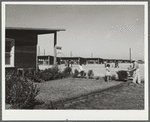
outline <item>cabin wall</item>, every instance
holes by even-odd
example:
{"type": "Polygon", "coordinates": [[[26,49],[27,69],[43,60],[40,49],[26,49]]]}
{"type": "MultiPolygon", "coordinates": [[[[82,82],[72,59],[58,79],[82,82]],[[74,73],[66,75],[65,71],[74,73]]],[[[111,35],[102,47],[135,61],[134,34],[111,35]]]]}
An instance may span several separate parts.
{"type": "Polygon", "coordinates": [[[21,34],[15,34],[11,33],[11,34],[6,33],[6,37],[9,38],[13,38],[15,41],[15,56],[14,60],[15,64],[15,68],[32,68],[36,69],[36,60],[37,56],[36,58],[37,52],[36,50],[37,46],[37,35],[31,35],[33,36],[21,34]]]}

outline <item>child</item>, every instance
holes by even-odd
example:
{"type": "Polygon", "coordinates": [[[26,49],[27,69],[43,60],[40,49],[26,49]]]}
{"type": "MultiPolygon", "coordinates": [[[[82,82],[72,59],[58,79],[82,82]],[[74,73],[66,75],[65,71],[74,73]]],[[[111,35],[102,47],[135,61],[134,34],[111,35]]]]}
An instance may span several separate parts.
{"type": "Polygon", "coordinates": [[[133,73],[131,70],[132,70],[132,65],[130,64],[127,71],[129,77],[132,77],[133,73]]]}
{"type": "Polygon", "coordinates": [[[108,63],[106,69],[106,75],[105,73],[106,79],[107,83],[108,82],[112,79],[111,78],[110,65],[108,63]]]}
{"type": "Polygon", "coordinates": [[[81,63],[80,62],[79,68],[80,76],[83,78],[84,69],[83,68],[81,63]]]}

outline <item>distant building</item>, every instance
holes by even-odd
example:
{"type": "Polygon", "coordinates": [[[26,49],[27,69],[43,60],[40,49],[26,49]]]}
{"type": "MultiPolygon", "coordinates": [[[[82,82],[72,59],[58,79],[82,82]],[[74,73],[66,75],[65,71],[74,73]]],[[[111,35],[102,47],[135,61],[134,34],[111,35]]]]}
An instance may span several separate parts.
{"type": "MultiPolygon", "coordinates": [[[[48,55],[41,55],[43,56],[38,56],[38,64],[41,65],[53,65],[54,63],[54,56],[48,55]]],[[[56,61],[59,65],[60,63],[60,59],[61,58],[57,57],[56,61]]]]}
{"type": "Polygon", "coordinates": [[[86,60],[86,64],[100,64],[104,63],[102,58],[85,58],[86,60]]]}
{"type": "Polygon", "coordinates": [[[102,60],[108,63],[113,63],[117,62],[122,63],[130,63],[130,60],[120,59],[104,59],[102,60]]]}
{"type": "Polygon", "coordinates": [[[69,61],[73,64],[81,64],[79,63],[84,64],[86,64],[86,59],[82,57],[59,57],[61,61],[61,65],[63,63],[67,63],[69,61]]]}

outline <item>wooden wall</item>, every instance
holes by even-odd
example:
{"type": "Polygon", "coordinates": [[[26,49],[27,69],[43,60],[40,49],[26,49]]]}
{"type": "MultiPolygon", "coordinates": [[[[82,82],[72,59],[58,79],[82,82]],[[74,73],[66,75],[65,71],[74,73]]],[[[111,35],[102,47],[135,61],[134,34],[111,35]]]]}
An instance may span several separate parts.
{"type": "Polygon", "coordinates": [[[36,57],[37,53],[36,55],[37,51],[36,53],[37,38],[37,35],[31,35],[21,34],[17,33],[19,34],[14,33],[16,34],[11,33],[10,35],[10,33],[6,33],[6,38],[11,38],[15,39],[15,58],[14,60],[15,64],[15,68],[32,68],[36,69],[36,57]]]}

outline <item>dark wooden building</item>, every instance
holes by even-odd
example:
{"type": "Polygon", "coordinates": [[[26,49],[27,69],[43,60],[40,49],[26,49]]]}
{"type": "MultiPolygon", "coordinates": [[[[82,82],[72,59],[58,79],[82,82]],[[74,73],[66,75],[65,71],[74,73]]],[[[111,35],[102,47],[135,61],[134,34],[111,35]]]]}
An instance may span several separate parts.
{"type": "Polygon", "coordinates": [[[54,34],[54,47],[57,43],[57,32],[60,31],[64,31],[64,29],[56,29],[38,28],[22,28],[6,27],[5,32],[5,64],[6,70],[12,69],[25,68],[31,68],[36,69],[38,68],[37,49],[37,39],[39,34],[54,34]]]}

